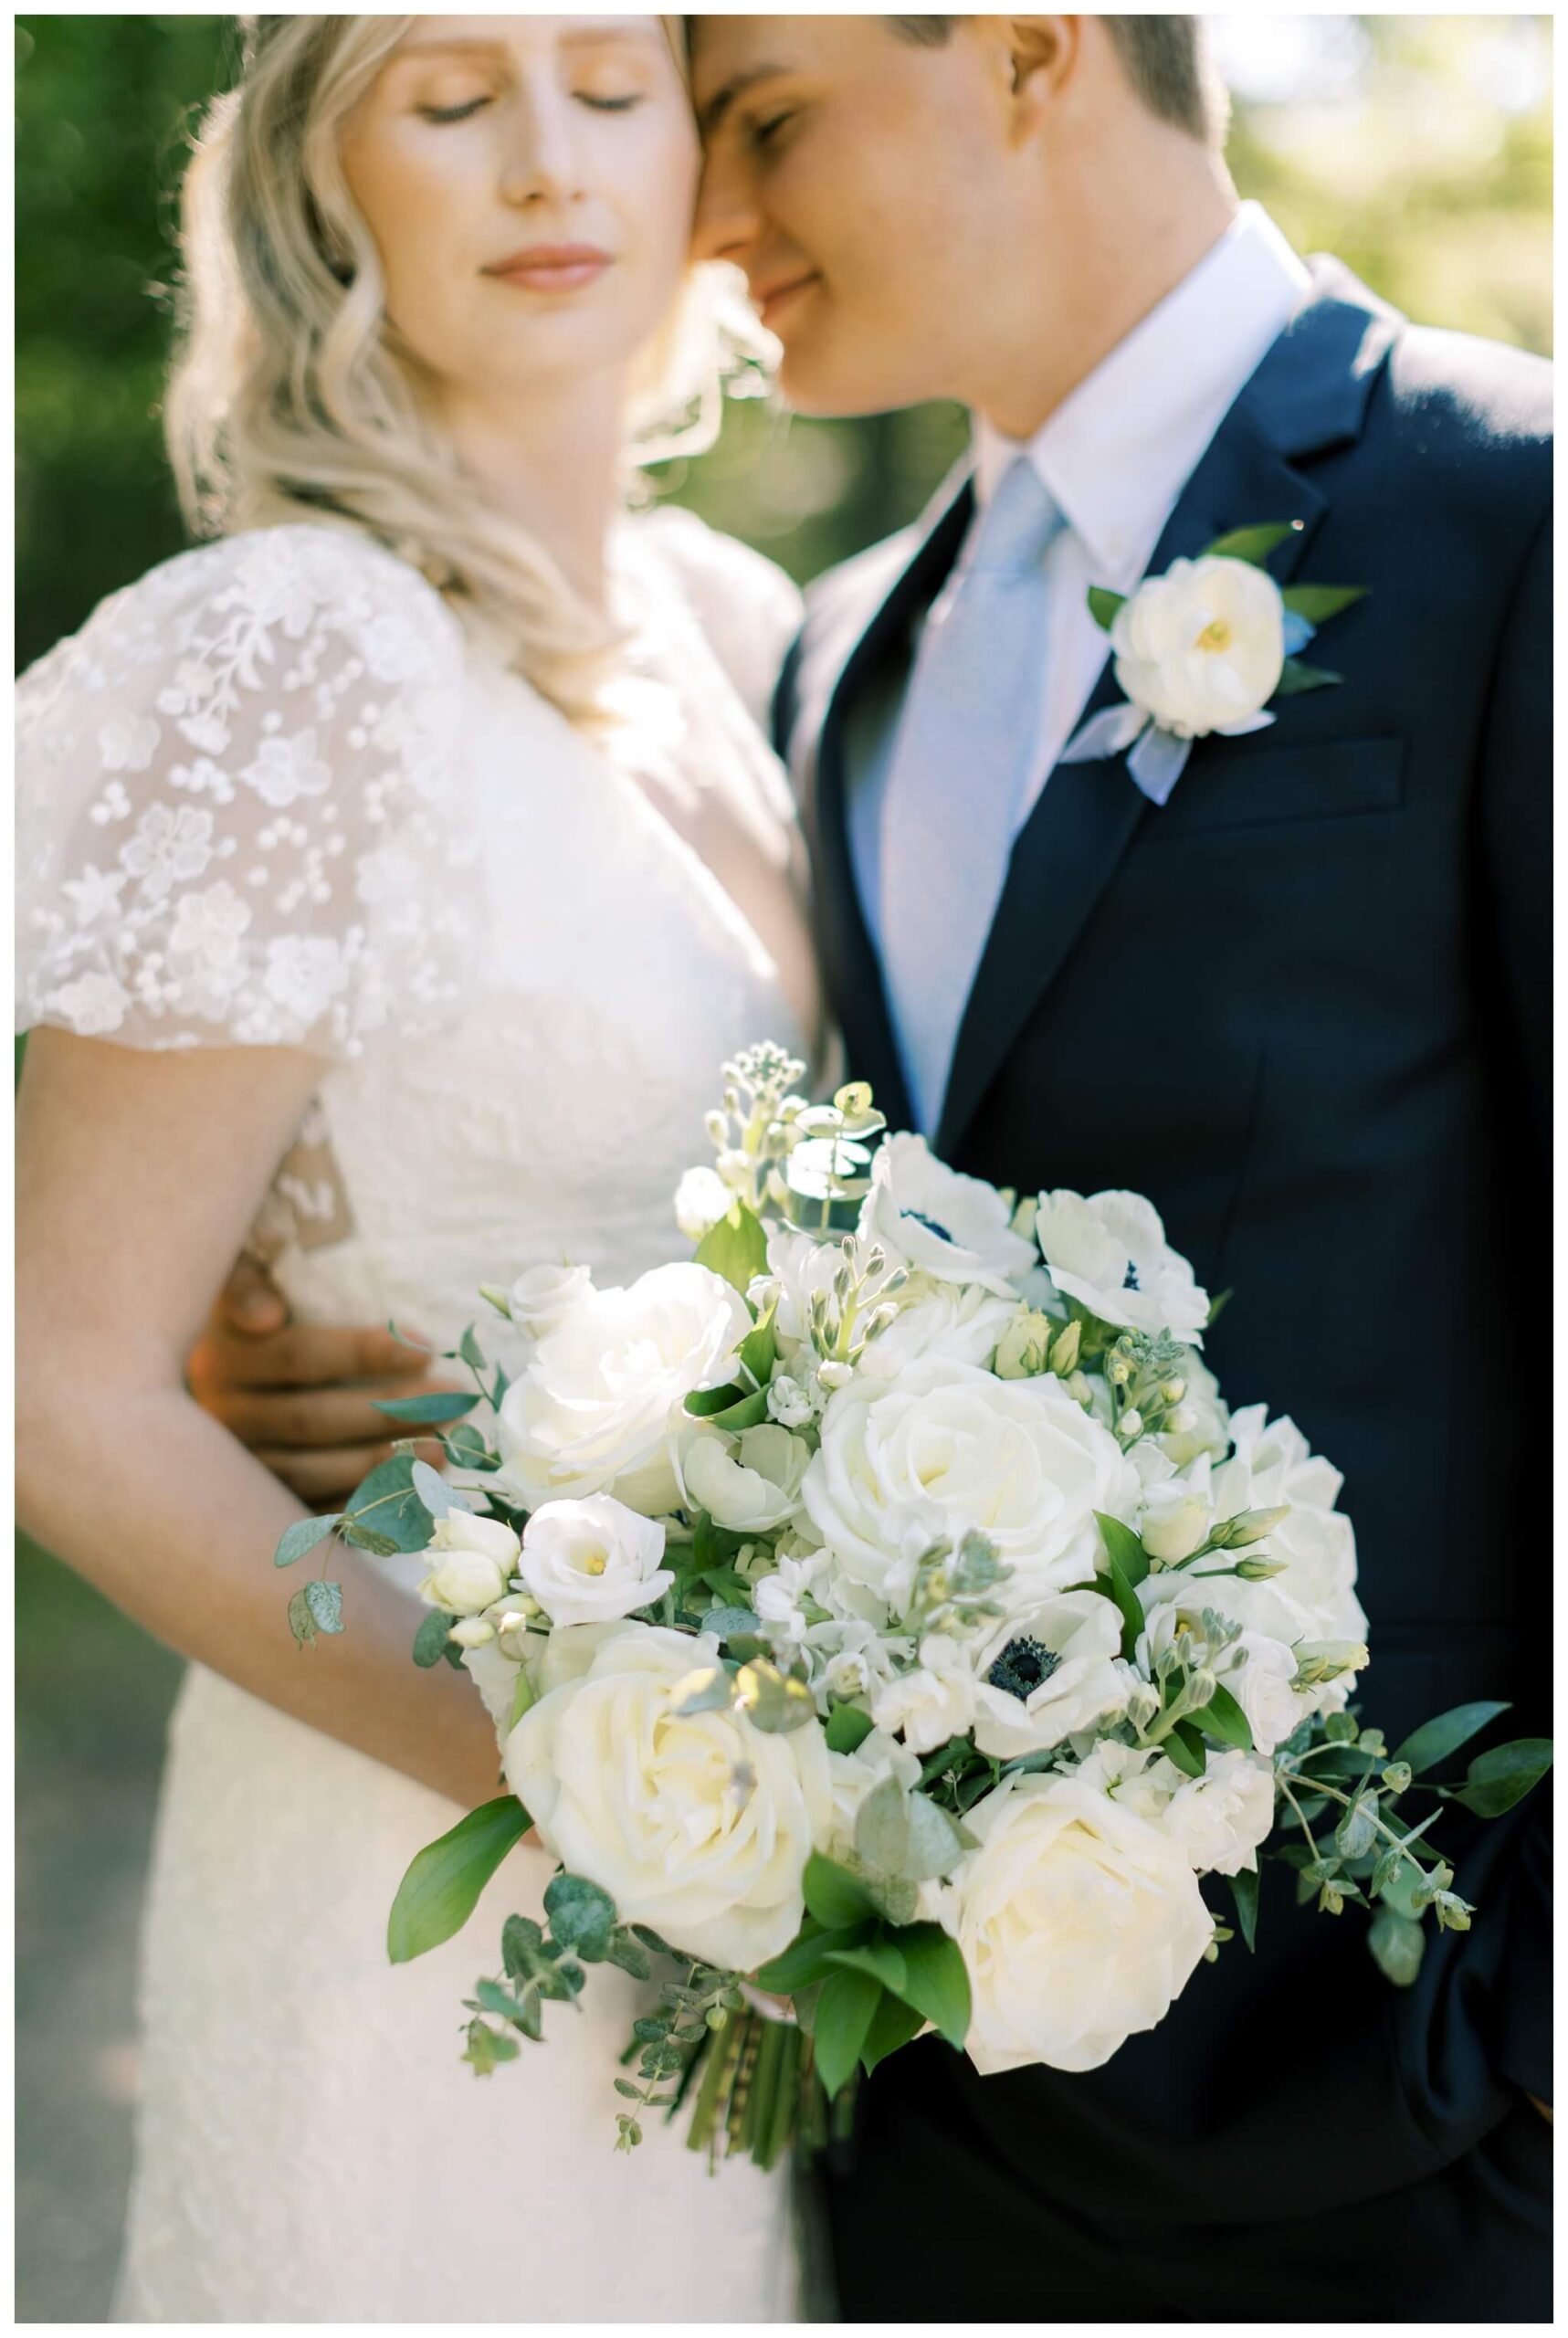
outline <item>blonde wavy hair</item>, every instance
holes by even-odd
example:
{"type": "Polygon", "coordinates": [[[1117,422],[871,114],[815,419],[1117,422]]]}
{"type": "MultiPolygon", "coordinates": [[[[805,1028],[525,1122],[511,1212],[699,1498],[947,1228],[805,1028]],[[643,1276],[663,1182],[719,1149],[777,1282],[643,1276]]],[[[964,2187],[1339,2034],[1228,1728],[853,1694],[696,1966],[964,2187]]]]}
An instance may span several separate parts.
{"type": "MultiPolygon", "coordinates": [[[[340,157],[339,127],[416,18],[411,16],[300,16],[248,18],[238,84],[213,103],[201,124],[181,195],[181,331],[164,411],[167,443],[188,525],[204,537],[305,518],[349,525],[369,533],[419,568],[518,669],[574,721],[595,721],[616,638],[539,542],[491,510],[460,471],[416,365],[387,331],[378,254],[350,194],[340,157]]],[[[626,421],[626,486],[639,464],[701,449],[718,434],[725,364],[761,362],[766,349],[729,271],[692,265],[670,315],[638,362],[626,421]]],[[[686,69],[683,19],[660,18],[679,67],[686,69]]]]}

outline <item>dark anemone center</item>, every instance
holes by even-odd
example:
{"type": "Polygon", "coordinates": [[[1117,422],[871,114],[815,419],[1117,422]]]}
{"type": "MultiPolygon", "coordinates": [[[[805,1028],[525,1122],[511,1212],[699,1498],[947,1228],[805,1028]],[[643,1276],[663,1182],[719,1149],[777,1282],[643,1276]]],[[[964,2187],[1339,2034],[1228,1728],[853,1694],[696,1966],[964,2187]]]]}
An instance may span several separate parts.
{"type": "Polygon", "coordinates": [[[1058,1654],[1029,1637],[1018,1637],[1008,1643],[984,1676],[988,1683],[1024,1701],[1056,1671],[1061,1660],[1058,1654]]]}
{"type": "Polygon", "coordinates": [[[1141,1289],[1137,1267],[1131,1260],[1128,1261],[1122,1289],[1138,1292],[1141,1289]]]}
{"type": "Polygon", "coordinates": [[[919,1210],[904,1209],[900,1212],[900,1216],[917,1222],[940,1239],[950,1244],[954,1240],[951,1233],[942,1224],[919,1210]]]}

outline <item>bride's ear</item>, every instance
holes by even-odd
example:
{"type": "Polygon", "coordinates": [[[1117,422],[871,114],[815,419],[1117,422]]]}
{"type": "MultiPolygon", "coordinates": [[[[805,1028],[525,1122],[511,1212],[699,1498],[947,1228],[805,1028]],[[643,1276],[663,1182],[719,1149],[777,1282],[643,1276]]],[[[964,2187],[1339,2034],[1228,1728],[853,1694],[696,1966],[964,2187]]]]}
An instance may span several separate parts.
{"type": "Polygon", "coordinates": [[[1078,68],[1082,38],[1082,19],[1076,16],[1008,17],[1003,20],[1006,27],[1013,94],[1022,130],[1033,129],[1071,79],[1078,68]]]}

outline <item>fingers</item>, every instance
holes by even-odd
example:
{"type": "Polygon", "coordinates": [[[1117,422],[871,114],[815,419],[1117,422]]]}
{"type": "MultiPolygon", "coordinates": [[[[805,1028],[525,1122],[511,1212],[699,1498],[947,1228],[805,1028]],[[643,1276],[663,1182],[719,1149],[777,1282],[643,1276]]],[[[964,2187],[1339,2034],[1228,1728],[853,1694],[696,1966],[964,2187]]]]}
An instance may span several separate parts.
{"type": "MultiPolygon", "coordinates": [[[[316,1510],[341,1509],[372,1470],[395,1456],[391,1442],[317,1451],[292,1448],[256,1448],[256,1458],[303,1501],[316,1510]]],[[[418,1457],[439,1468],[444,1458],[438,1445],[422,1440],[416,1448],[418,1457]]]]}
{"type": "Polygon", "coordinates": [[[226,1390],[207,1407],[242,1442],[252,1448],[331,1449],[375,1443],[399,1433],[388,1417],[375,1409],[374,1397],[408,1394],[405,1384],[383,1382],[367,1388],[323,1387],[302,1391],[226,1390]]]}
{"type": "Polygon", "coordinates": [[[190,1360],[193,1383],[205,1402],[206,1393],[244,1388],[312,1388],[355,1381],[388,1378],[405,1383],[427,1372],[432,1361],[427,1352],[409,1345],[382,1328],[364,1326],[342,1328],[292,1324],[274,1332],[243,1340],[206,1333],[190,1360]]]}
{"type": "Polygon", "coordinates": [[[288,1322],[288,1307],[265,1269],[253,1259],[242,1257],[236,1262],[218,1301],[216,1313],[219,1321],[228,1328],[247,1336],[280,1331],[288,1322]]]}

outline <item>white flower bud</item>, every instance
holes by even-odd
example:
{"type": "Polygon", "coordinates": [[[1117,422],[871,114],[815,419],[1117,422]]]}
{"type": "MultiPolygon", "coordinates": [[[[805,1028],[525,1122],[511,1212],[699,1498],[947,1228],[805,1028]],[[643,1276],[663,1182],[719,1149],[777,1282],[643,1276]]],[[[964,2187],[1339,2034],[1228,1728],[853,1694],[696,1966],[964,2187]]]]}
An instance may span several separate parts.
{"type": "Polygon", "coordinates": [[[1136,1407],[1130,1407],[1122,1415],[1119,1425],[1120,1434],[1129,1442],[1142,1435],[1144,1425],[1142,1414],[1136,1407]]]}
{"type": "Polygon", "coordinates": [[[847,1385],[853,1377],[852,1368],[848,1364],[834,1360],[824,1361],[817,1368],[816,1376],[825,1388],[835,1391],[847,1385]]]}
{"type": "Polygon", "coordinates": [[[468,1648],[483,1646],[495,1637],[495,1628],[483,1616],[470,1616],[458,1618],[451,1627],[449,1637],[460,1646],[468,1648]]]}

